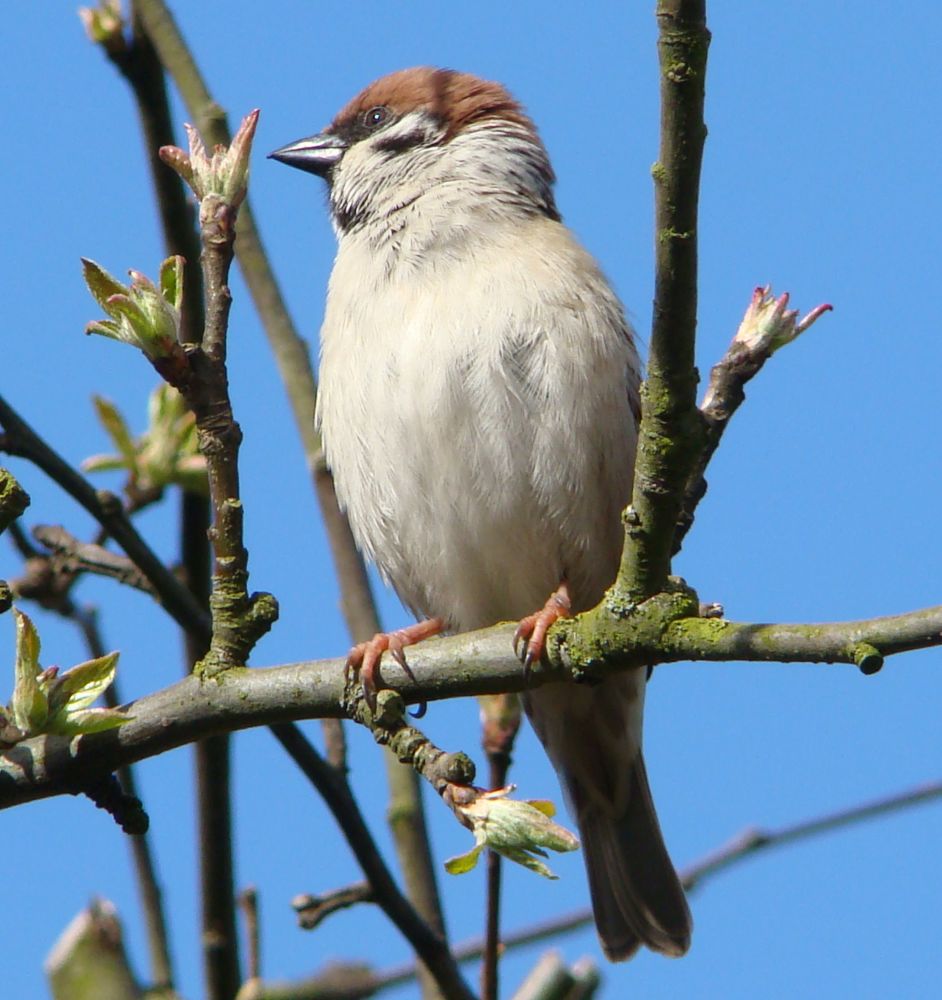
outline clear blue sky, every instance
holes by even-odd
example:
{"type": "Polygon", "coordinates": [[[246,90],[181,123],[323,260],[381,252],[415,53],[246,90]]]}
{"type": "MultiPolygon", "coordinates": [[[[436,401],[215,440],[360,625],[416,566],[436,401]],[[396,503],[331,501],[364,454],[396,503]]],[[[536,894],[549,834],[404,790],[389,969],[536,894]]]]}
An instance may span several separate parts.
{"type": "MultiPolygon", "coordinates": [[[[699,363],[703,372],[722,354],[755,285],[771,282],[803,310],[829,300],[836,310],[762,372],[711,468],[710,490],[676,569],[734,619],[803,621],[862,617],[938,604],[942,332],[936,300],[940,257],[940,5],[929,0],[880,11],[876,5],[730,0],[712,4],[707,147],[703,184],[699,363]]],[[[654,4],[479,3],[465,9],[429,2],[390,5],[231,0],[175,6],[214,93],[233,118],[261,107],[251,198],[291,310],[314,344],[334,245],[317,181],[263,159],[263,153],[321,127],[352,94],[384,71],[423,62],[452,66],[504,81],[531,110],[555,162],[560,210],[610,274],[645,340],[652,296],[652,165],[658,144],[654,4]]],[[[2,254],[6,322],[0,389],[71,461],[106,448],[89,400],[92,392],[110,396],[140,428],[153,373],[133,351],[81,333],[97,311],[81,282],[78,257],[91,256],[118,275],[130,266],[153,274],[162,255],[131,99],[114,71],[84,37],[71,4],[20,4],[0,36],[0,86],[4,95],[2,254]]],[[[678,665],[659,669],[649,690],[645,753],[662,823],[677,865],[691,863],[749,824],[779,826],[939,776],[940,652],[897,657],[871,679],[846,666],[678,665]]],[[[694,948],[681,962],[644,954],[627,966],[606,968],[606,997],[917,997],[941,979],[942,809],[936,804],[755,859],[706,885],[693,896],[694,948]]],[[[230,343],[232,394],[245,435],[243,476],[253,587],[277,593],[283,618],[253,657],[258,666],[338,654],[348,645],[296,435],[258,322],[237,277],[230,343]]],[[[405,960],[407,947],[368,907],[336,916],[314,937],[296,930],[288,902],[296,892],[326,890],[360,877],[328,816],[265,730],[235,739],[238,882],[261,889],[265,976],[310,974],[329,957],[361,958],[371,942],[380,966],[405,960]]],[[[133,958],[143,972],[146,958],[124,840],[109,819],[84,801],[66,797],[3,813],[5,927],[0,954],[5,997],[43,997],[41,961],[60,931],[94,893],[113,899],[126,919],[133,958]]],[[[139,767],[170,915],[181,991],[200,996],[189,752],[178,751],[139,767]]],[[[180,640],[143,597],[88,580],[79,595],[101,604],[107,645],[122,650],[120,677],[125,698],[171,683],[180,673],[180,640]]],[[[579,857],[556,861],[561,880],[551,884],[521,870],[507,873],[506,927],[583,904],[587,896],[579,857]]],[[[89,532],[88,519],[31,469],[13,466],[35,500],[27,519],[89,532]]],[[[381,825],[386,799],[381,765],[367,737],[351,733],[352,779],[373,821],[381,825]]],[[[477,752],[477,710],[471,702],[432,707],[427,731],[450,748],[477,752]]],[[[450,930],[459,940],[479,932],[482,876],[445,880],[450,930]]],[[[551,772],[529,733],[520,740],[516,778],[525,796],[559,798],[551,772]]],[[[46,663],[75,663],[85,655],[71,629],[38,613],[46,663]]],[[[438,860],[467,849],[467,836],[438,802],[428,803],[438,860]]],[[[168,560],[174,555],[173,510],[147,512],[141,525],[168,560]]],[[[567,959],[600,954],[592,931],[559,942],[567,959]]],[[[505,987],[516,985],[539,952],[532,948],[505,961],[505,987]]],[[[13,626],[0,618],[3,663],[12,660],[13,626]]],[[[393,626],[408,618],[387,594],[383,620],[393,626]]],[[[6,542],[0,544],[0,577],[18,572],[6,542]]]]}

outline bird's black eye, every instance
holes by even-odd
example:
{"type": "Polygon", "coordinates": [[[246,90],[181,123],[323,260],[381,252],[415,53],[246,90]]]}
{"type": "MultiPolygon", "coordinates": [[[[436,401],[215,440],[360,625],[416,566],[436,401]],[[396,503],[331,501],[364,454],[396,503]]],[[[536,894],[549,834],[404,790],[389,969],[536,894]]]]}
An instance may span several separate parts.
{"type": "Polygon", "coordinates": [[[385,106],[376,106],[363,113],[362,119],[363,125],[369,130],[374,130],[380,127],[390,119],[391,115],[389,108],[385,106]]]}

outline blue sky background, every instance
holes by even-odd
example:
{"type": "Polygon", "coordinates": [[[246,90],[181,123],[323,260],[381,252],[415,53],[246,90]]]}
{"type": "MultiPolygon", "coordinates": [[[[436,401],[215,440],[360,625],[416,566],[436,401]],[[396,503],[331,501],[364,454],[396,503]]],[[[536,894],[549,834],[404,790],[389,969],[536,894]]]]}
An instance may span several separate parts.
{"type": "MultiPolygon", "coordinates": [[[[711,467],[710,489],[676,569],[738,620],[814,621],[899,612],[939,602],[940,167],[938,127],[942,14],[933,0],[913,0],[904,13],[876,4],[728,0],[712,4],[707,146],[702,197],[699,365],[704,374],[725,349],[755,285],[771,282],[803,310],[829,300],[836,310],[761,373],[711,467]]],[[[541,129],[559,176],[558,201],[565,218],[603,263],[646,341],[652,294],[652,165],[658,148],[654,3],[548,6],[544,3],[399,4],[211,1],[174,6],[213,91],[232,119],[261,107],[251,198],[290,307],[304,333],[315,343],[333,248],[320,182],[263,159],[267,151],[322,127],[349,97],[381,73],[420,62],[452,66],[501,80],[525,103],[541,129]]],[[[78,257],[91,256],[118,275],[131,266],[154,275],[162,253],[132,102],[124,83],[84,36],[71,4],[21,4],[0,35],[0,87],[4,96],[2,252],[5,314],[0,390],[72,462],[106,448],[89,396],[107,394],[140,430],[154,373],[132,350],[81,333],[98,311],[82,286],[78,257]]],[[[691,863],[749,824],[777,827],[940,776],[941,653],[928,651],[896,658],[871,679],[846,666],[676,665],[659,669],[648,692],[646,757],[663,827],[678,867],[691,863]]],[[[932,804],[749,861],[696,891],[694,947],[681,962],[644,954],[626,966],[605,968],[605,997],[918,997],[939,981],[942,809],[932,804]]],[[[255,652],[256,666],[340,654],[347,645],[327,553],[297,439],[266,343],[239,277],[235,277],[230,345],[232,395],[245,434],[243,478],[253,586],[279,596],[282,620],[255,652]]],[[[261,890],[264,975],[275,979],[312,973],[330,958],[373,957],[380,967],[407,959],[407,946],[373,909],[361,907],[336,916],[315,936],[296,930],[288,902],[296,892],[328,890],[360,876],[327,813],[264,729],[235,738],[238,882],[261,890]]],[[[97,893],[117,902],[137,967],[145,974],[145,952],[126,844],[112,822],[83,799],[62,798],[3,813],[5,927],[0,952],[5,997],[42,997],[42,958],[73,915],[97,893]]],[[[171,922],[180,990],[200,997],[190,754],[183,749],[139,766],[171,922]]],[[[120,677],[125,698],[169,684],[180,674],[180,639],[143,596],[87,580],[78,594],[101,605],[107,645],[122,650],[120,677]]],[[[550,884],[520,869],[508,873],[504,912],[507,929],[583,904],[587,898],[580,858],[554,861],[561,880],[550,884]]],[[[63,523],[77,534],[91,533],[88,518],[28,466],[5,459],[34,498],[26,523],[63,523]]],[[[368,736],[351,732],[352,780],[374,825],[381,828],[387,799],[382,768],[368,736]]],[[[443,874],[450,930],[457,941],[480,932],[483,879],[480,872],[457,881],[443,874]]],[[[438,743],[477,754],[477,708],[466,702],[432,706],[425,727],[438,743]]],[[[520,739],[515,777],[524,796],[560,798],[550,769],[529,732],[520,739]]],[[[75,663],[86,656],[71,628],[37,612],[46,663],[75,663]]],[[[438,802],[428,802],[438,861],[467,849],[468,837],[438,802]]],[[[174,559],[173,502],[141,517],[141,526],[167,560],[174,559]]],[[[508,955],[503,982],[508,995],[546,945],[508,955]]],[[[600,955],[593,931],[560,940],[566,960],[600,955]]],[[[381,595],[388,626],[408,621],[393,596],[381,595]]],[[[16,576],[18,566],[5,539],[0,545],[0,576],[16,576]]],[[[0,618],[0,649],[12,664],[13,622],[0,618]]]]}

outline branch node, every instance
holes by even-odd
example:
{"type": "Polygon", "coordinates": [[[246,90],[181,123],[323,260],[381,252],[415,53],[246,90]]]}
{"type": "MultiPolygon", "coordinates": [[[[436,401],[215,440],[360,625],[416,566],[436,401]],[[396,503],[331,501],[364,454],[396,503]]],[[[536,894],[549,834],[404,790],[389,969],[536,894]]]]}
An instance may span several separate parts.
{"type": "Polygon", "coordinates": [[[868,676],[877,673],[882,669],[884,662],[884,657],[874,646],[864,642],[858,642],[851,649],[853,661],[863,674],[868,676]]]}

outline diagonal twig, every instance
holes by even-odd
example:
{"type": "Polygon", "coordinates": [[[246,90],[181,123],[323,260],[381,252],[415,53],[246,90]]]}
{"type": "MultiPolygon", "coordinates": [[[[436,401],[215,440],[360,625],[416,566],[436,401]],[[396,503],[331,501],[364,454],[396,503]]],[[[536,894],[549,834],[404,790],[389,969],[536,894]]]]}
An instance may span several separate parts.
{"type": "Polygon", "coordinates": [[[799,321],[797,310],[787,310],[789,298],[787,293],[775,299],[769,287],[756,289],[745,317],[724,356],[711,370],[710,380],[699,409],[704,419],[704,435],[701,450],[688,475],[681,509],[675,531],[672,555],[680,550],[683,540],[693,523],[695,511],[707,488],[705,472],[733,415],[745,399],[745,385],[756,376],[775,351],[796,339],[832,308],[829,304],[818,305],[799,321]]]}

